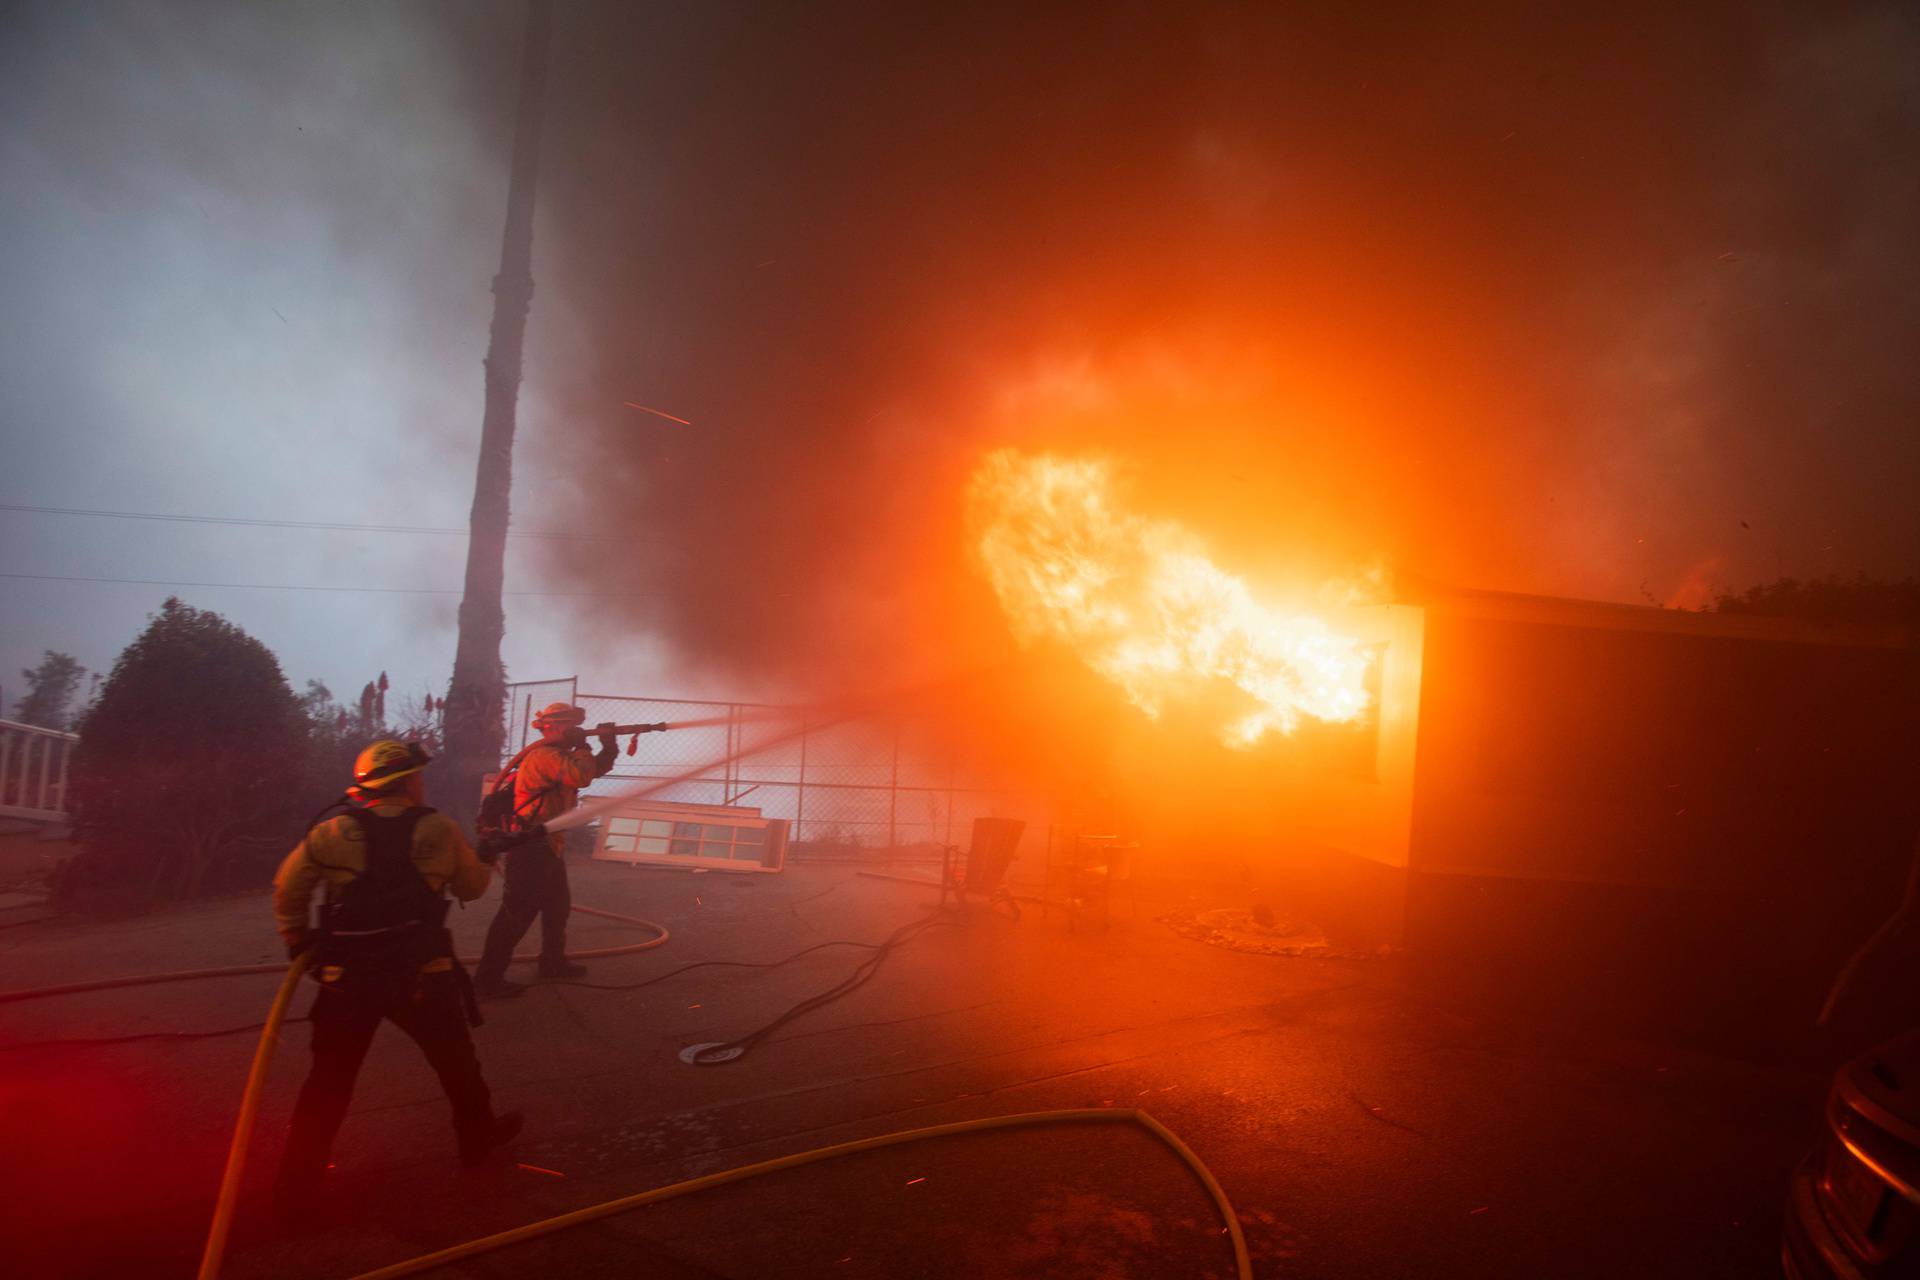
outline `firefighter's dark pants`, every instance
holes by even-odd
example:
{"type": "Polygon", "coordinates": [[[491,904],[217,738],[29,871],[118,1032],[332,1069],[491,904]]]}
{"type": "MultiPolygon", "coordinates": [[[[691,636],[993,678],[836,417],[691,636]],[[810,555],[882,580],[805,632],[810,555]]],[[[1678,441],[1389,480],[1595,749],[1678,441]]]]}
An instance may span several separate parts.
{"type": "Polygon", "coordinates": [[[498,982],[504,975],[513,951],[537,917],[542,925],[541,968],[554,968],[565,964],[567,920],[572,907],[565,861],[545,840],[513,850],[506,857],[502,903],[488,930],[481,961],[474,973],[475,983],[483,988],[498,982]]]}
{"type": "Polygon", "coordinates": [[[462,1149],[485,1141],[493,1122],[491,1102],[470,1037],[465,1006],[454,972],[402,975],[396,980],[354,981],[344,988],[322,987],[311,1010],[313,1065],[297,1101],[277,1189],[284,1200],[315,1190],[326,1169],[333,1141],[346,1113],[357,1075],[381,1020],[390,1020],[419,1045],[448,1097],[462,1149]]]}

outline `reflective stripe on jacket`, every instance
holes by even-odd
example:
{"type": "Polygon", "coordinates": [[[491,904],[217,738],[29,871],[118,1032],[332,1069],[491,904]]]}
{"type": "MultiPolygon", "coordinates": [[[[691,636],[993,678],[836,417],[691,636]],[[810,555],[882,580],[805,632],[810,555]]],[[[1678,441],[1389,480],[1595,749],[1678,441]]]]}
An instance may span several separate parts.
{"type": "MultiPolygon", "coordinates": [[[[290,944],[310,927],[314,893],[324,884],[330,895],[363,872],[367,863],[365,836],[355,819],[343,815],[316,826],[284,860],[274,880],[274,914],[281,937],[290,944]]],[[[410,853],[415,868],[433,890],[450,889],[457,900],[469,902],[483,895],[491,876],[490,868],[480,863],[457,825],[441,813],[423,815],[414,830],[410,853]]],[[[409,801],[397,798],[370,805],[371,813],[389,818],[407,811],[409,801]]]]}

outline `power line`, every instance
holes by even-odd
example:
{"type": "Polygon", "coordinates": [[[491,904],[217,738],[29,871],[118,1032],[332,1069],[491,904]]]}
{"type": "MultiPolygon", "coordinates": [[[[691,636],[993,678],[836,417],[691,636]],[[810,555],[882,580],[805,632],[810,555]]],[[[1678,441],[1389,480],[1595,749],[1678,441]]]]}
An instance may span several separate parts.
{"type": "MultiPolygon", "coordinates": [[[[0,510],[55,515],[180,523],[251,526],[256,527],[466,536],[469,531],[464,528],[361,523],[264,519],[206,515],[134,512],[102,509],[85,509],[9,503],[0,503],[0,510]]],[[[555,530],[509,531],[509,537],[524,538],[651,542],[655,539],[555,530]]]]}
{"type": "MultiPolygon", "coordinates": [[[[462,595],[462,589],[416,588],[341,585],[233,583],[0,572],[0,579],[79,582],[113,584],[152,585],[193,588],[403,594],[462,595]]],[[[637,598],[653,594],[644,592],[544,591],[506,591],[504,595],[518,597],[628,598],[637,598]]]]}

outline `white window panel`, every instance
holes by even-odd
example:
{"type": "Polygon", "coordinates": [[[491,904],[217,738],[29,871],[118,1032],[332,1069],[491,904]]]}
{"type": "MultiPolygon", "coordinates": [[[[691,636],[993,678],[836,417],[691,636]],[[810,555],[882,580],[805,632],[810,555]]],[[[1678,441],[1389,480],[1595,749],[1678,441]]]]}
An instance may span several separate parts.
{"type": "Polygon", "coordinates": [[[641,801],[622,813],[607,815],[594,856],[644,865],[695,867],[742,872],[779,871],[783,865],[788,825],[785,821],[764,818],[756,808],[641,801]]]}

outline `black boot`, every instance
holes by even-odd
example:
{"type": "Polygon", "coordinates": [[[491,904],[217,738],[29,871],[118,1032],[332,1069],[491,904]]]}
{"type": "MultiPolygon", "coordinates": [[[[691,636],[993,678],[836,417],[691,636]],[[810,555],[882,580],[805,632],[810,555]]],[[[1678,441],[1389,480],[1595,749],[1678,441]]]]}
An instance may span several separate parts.
{"type": "Polygon", "coordinates": [[[543,979],[564,979],[584,977],[588,971],[586,966],[572,962],[563,957],[556,960],[542,959],[538,966],[538,976],[543,979]]]}
{"type": "Polygon", "coordinates": [[[464,1131],[459,1135],[459,1159],[465,1167],[475,1167],[485,1162],[490,1154],[513,1140],[523,1130],[524,1118],[520,1112],[510,1112],[492,1118],[485,1126],[476,1130],[464,1131]]]}

